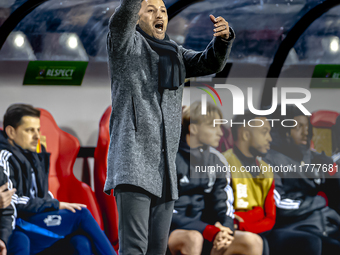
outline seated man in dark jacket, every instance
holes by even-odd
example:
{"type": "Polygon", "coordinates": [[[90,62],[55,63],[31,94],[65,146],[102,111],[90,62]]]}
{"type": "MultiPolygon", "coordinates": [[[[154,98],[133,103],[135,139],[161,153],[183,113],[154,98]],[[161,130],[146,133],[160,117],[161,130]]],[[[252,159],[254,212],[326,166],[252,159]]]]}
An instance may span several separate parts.
{"type": "MultiPolygon", "coordinates": [[[[272,166],[277,167],[274,171],[275,181],[276,186],[274,192],[275,201],[277,208],[277,216],[275,228],[279,231],[272,231],[269,242],[271,249],[274,249],[275,254],[302,254],[301,252],[291,253],[295,250],[310,247],[308,254],[340,254],[339,230],[340,222],[340,217],[336,211],[327,206],[324,198],[317,195],[319,191],[324,190],[325,179],[329,177],[329,173],[334,167],[332,159],[326,156],[310,149],[310,143],[312,136],[312,130],[309,118],[302,113],[296,106],[288,106],[285,119],[294,119],[297,124],[295,127],[289,128],[281,126],[275,126],[272,130],[272,134],[273,141],[271,145],[271,149],[267,154],[264,160],[272,166]],[[293,244],[279,241],[283,235],[283,231],[292,231],[295,233],[304,233],[309,236],[304,239],[305,244],[301,243],[297,244],[294,249],[290,248],[293,244]]],[[[278,111],[274,115],[271,119],[282,119],[278,111]]]]}
{"type": "Polygon", "coordinates": [[[111,255],[115,253],[110,243],[88,210],[85,205],[60,202],[54,198],[48,190],[49,152],[35,153],[40,135],[40,111],[29,105],[15,104],[8,108],[4,116],[4,131],[0,131],[0,171],[5,174],[8,182],[8,189],[16,188],[17,192],[12,197],[11,205],[15,212],[12,218],[12,222],[5,221],[1,217],[1,226],[5,227],[9,234],[15,225],[15,229],[7,242],[7,250],[9,254],[36,254],[45,250],[47,254],[61,254],[60,248],[63,243],[73,244],[64,252],[71,252],[74,247],[74,254],[106,254],[111,255]],[[15,216],[19,218],[14,222],[15,216]]]}
{"type": "Polygon", "coordinates": [[[234,232],[233,219],[233,192],[230,186],[230,177],[228,171],[228,164],[223,155],[213,148],[218,146],[222,133],[220,125],[213,126],[213,119],[222,119],[222,112],[213,104],[207,103],[207,116],[201,116],[201,106],[200,102],[195,102],[183,112],[183,128],[179,151],[176,158],[176,166],[178,178],[179,198],[175,203],[171,227],[171,233],[169,239],[169,248],[172,254],[188,254],[192,255],[207,254],[262,254],[262,239],[257,235],[249,232],[241,231],[234,232]]]}
{"type": "Polygon", "coordinates": [[[244,115],[238,115],[233,119],[233,123],[252,123],[243,125],[239,124],[232,125],[231,129],[234,143],[233,148],[223,153],[230,166],[235,169],[231,172],[231,184],[234,195],[235,221],[238,230],[247,231],[258,234],[263,238],[264,243],[263,254],[269,254],[269,249],[265,237],[274,226],[276,215],[276,208],[274,198],[274,186],[273,173],[269,171],[269,166],[261,159],[269,149],[271,140],[270,132],[271,128],[269,123],[265,117],[255,115],[248,110],[244,115]]]}

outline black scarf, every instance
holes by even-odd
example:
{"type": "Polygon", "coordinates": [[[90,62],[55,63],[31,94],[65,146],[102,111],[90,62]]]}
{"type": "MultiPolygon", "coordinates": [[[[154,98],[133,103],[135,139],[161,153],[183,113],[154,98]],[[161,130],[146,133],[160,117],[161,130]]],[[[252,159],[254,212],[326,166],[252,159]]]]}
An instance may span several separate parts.
{"type": "Polygon", "coordinates": [[[158,70],[159,75],[158,79],[159,83],[159,88],[164,89],[176,90],[183,83],[185,79],[184,66],[183,62],[179,58],[178,48],[176,44],[170,41],[169,37],[166,33],[164,40],[159,40],[146,34],[137,24],[136,30],[145,38],[152,49],[159,55],[159,59],[158,70]]]}

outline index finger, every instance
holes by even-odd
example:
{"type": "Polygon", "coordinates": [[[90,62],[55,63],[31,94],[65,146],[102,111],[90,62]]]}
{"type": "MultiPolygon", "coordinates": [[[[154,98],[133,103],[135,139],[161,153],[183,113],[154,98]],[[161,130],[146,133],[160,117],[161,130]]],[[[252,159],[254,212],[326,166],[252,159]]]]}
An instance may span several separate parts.
{"type": "Polygon", "coordinates": [[[209,16],[211,20],[211,21],[215,23],[216,21],[215,22],[216,17],[215,19],[214,15],[210,14],[210,16],[209,16]]]}
{"type": "Polygon", "coordinates": [[[7,189],[8,187],[8,182],[7,182],[1,186],[0,189],[1,192],[7,189]]]}

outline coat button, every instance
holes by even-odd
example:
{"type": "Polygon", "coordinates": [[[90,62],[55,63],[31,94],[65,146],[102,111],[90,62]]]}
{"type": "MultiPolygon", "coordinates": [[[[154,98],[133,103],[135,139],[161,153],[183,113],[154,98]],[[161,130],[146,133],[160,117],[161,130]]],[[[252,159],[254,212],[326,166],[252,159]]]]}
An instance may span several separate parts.
{"type": "Polygon", "coordinates": [[[165,151],[164,147],[162,150],[163,154],[165,151]]]}

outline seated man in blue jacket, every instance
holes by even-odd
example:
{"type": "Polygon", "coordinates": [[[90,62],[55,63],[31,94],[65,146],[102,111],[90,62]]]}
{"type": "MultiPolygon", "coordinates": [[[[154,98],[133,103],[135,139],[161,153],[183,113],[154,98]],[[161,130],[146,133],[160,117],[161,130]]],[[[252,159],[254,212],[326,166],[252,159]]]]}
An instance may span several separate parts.
{"type": "Polygon", "coordinates": [[[0,131],[0,172],[5,174],[9,190],[16,188],[16,192],[12,197],[11,205],[15,211],[11,217],[11,221],[6,221],[1,217],[1,227],[5,228],[8,234],[12,233],[7,244],[8,254],[17,254],[24,255],[35,254],[44,251],[48,254],[57,254],[70,252],[74,254],[105,254],[110,255],[115,254],[113,248],[85,205],[60,202],[52,196],[48,189],[49,160],[50,154],[45,152],[35,153],[40,135],[40,111],[32,106],[23,104],[14,104],[9,107],[4,116],[4,131],[0,131]],[[59,249],[67,243],[68,247],[64,252],[59,249]]]}
{"type": "Polygon", "coordinates": [[[228,164],[224,156],[212,147],[217,147],[220,139],[223,134],[220,125],[213,126],[213,119],[222,119],[222,112],[215,105],[207,103],[207,115],[201,115],[201,102],[195,102],[185,110],[182,117],[183,123],[182,137],[176,159],[176,166],[178,177],[179,198],[175,203],[171,227],[171,232],[168,243],[171,254],[188,254],[192,255],[207,254],[244,254],[249,255],[262,254],[262,239],[257,235],[253,233],[242,231],[234,231],[233,218],[233,193],[230,183],[230,173],[228,173],[228,164]]]}

